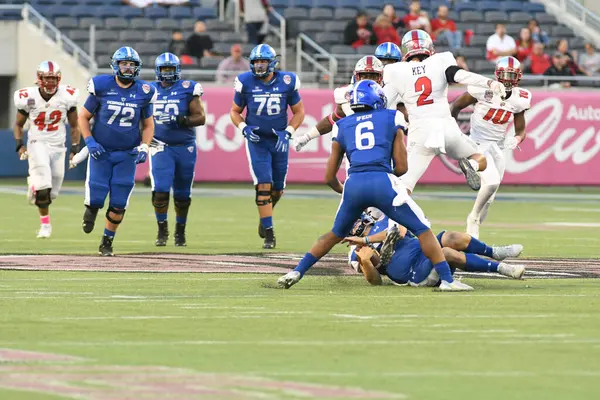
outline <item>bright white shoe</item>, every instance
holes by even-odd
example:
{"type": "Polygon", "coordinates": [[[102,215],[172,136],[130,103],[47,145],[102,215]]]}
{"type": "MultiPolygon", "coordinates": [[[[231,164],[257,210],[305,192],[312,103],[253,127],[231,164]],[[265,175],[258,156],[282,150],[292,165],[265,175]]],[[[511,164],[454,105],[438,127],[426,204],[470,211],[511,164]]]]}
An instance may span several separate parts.
{"type": "Polygon", "coordinates": [[[446,281],[442,281],[439,287],[440,292],[441,291],[450,291],[454,292],[461,291],[471,291],[475,290],[472,287],[457,280],[455,280],[451,283],[450,283],[446,281]]]}
{"type": "Polygon", "coordinates": [[[525,272],[525,265],[513,265],[501,262],[498,267],[498,273],[507,277],[518,279],[522,279],[525,272]]]}
{"type": "Polygon", "coordinates": [[[480,238],[479,237],[479,231],[480,221],[478,218],[474,217],[470,214],[467,218],[467,224],[466,233],[472,237],[476,239],[480,238]]]}
{"type": "Polygon", "coordinates": [[[523,250],[523,246],[519,244],[512,244],[514,245],[500,246],[493,246],[493,253],[492,258],[496,260],[501,261],[507,258],[515,258],[520,256],[523,250]]]}
{"type": "Polygon", "coordinates": [[[52,228],[50,224],[42,224],[37,234],[37,238],[50,238],[52,233],[52,228]]]}
{"type": "Polygon", "coordinates": [[[300,281],[302,277],[301,276],[300,272],[296,271],[290,271],[285,275],[279,278],[277,282],[277,284],[281,287],[285,289],[289,289],[292,286],[300,281]]]}
{"type": "Polygon", "coordinates": [[[26,194],[28,201],[31,205],[34,205],[35,203],[35,190],[31,182],[31,181],[30,177],[27,177],[27,194],[26,194]]]}

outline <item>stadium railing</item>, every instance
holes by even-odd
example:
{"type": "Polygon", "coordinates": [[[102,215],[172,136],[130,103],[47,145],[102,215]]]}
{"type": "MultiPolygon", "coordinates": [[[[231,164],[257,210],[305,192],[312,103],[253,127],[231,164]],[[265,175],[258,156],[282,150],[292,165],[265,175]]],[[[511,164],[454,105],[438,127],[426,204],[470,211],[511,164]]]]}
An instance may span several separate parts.
{"type": "Polygon", "coordinates": [[[279,53],[280,57],[280,64],[282,70],[287,70],[286,66],[287,64],[287,38],[286,34],[287,24],[286,19],[279,13],[273,9],[270,11],[270,15],[277,19],[279,23],[279,27],[272,25],[269,21],[268,26],[269,32],[279,37],[280,43],[280,49],[279,53]]]}
{"type": "Polygon", "coordinates": [[[36,25],[39,29],[51,39],[57,43],[60,48],[75,58],[78,62],[92,73],[94,73],[97,69],[97,65],[93,57],[92,57],[67,37],[60,32],[56,27],[45,18],[34,8],[28,4],[19,4],[15,5],[5,4],[0,4],[0,10],[20,9],[22,18],[26,22],[36,25]]]}
{"type": "Polygon", "coordinates": [[[302,76],[303,74],[302,70],[303,60],[305,60],[311,64],[315,69],[320,71],[328,77],[328,87],[333,89],[335,84],[335,79],[338,69],[338,61],[335,56],[328,52],[309,37],[303,33],[297,34],[296,45],[296,73],[302,76]],[[309,53],[305,52],[303,46],[305,45],[309,46],[318,53],[313,58],[309,53]],[[328,60],[329,62],[329,68],[324,67],[317,59],[328,60]]]}
{"type": "Polygon", "coordinates": [[[600,17],[581,5],[577,2],[573,0],[550,0],[555,3],[558,3],[562,10],[570,14],[574,17],[580,20],[582,24],[586,25],[600,34],[600,17]]]}

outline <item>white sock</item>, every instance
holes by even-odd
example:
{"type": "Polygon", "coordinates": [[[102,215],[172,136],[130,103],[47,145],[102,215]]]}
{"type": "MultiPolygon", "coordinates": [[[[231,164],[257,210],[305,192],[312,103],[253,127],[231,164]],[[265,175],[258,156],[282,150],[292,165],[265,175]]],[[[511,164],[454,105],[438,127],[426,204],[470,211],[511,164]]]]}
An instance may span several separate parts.
{"type": "Polygon", "coordinates": [[[476,160],[472,159],[469,159],[468,161],[475,171],[479,171],[479,164],[476,160]]]}

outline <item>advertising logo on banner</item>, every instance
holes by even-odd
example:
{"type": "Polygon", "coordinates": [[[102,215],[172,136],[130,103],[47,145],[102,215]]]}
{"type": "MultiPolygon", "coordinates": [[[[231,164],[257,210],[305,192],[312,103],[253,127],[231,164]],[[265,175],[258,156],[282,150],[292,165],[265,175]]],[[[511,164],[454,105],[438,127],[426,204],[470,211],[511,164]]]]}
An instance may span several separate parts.
{"type": "MultiPolygon", "coordinates": [[[[527,128],[527,140],[520,146],[522,151],[516,150],[508,154],[504,182],[511,184],[559,184],[600,185],[600,96],[600,92],[561,92],[533,91],[532,108],[526,112],[527,128]]],[[[206,125],[197,129],[198,158],[195,177],[196,181],[215,181],[252,182],[247,159],[243,136],[234,128],[229,116],[234,91],[228,88],[206,88],[203,100],[207,116],[206,125]]],[[[299,153],[291,150],[287,183],[323,183],[326,161],[331,147],[331,135],[325,135],[311,142],[299,153]]],[[[333,91],[323,89],[302,89],[301,93],[306,115],[304,123],[297,134],[315,125],[319,120],[333,111],[333,91]]],[[[462,183],[464,179],[454,161],[442,156],[433,161],[419,183],[462,183]]],[[[459,116],[459,123],[466,134],[469,130],[470,109],[459,116]]],[[[141,181],[147,174],[147,164],[139,164],[136,178],[141,181]]],[[[462,91],[452,91],[450,99],[457,97],[462,91]]],[[[515,134],[512,125],[508,134],[515,134]]]]}

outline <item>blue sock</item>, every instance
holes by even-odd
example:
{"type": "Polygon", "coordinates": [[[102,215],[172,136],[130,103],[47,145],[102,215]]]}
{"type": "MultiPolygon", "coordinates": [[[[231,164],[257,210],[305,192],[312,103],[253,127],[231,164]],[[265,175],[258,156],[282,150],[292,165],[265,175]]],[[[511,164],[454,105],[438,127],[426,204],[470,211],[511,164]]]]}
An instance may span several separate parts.
{"type": "Polygon", "coordinates": [[[474,254],[469,254],[465,254],[466,258],[466,262],[465,267],[466,271],[475,272],[497,272],[498,268],[499,262],[484,259],[474,254]]]}
{"type": "Polygon", "coordinates": [[[272,215],[268,217],[260,218],[260,222],[263,228],[267,229],[273,227],[272,215]]]}
{"type": "Polygon", "coordinates": [[[187,221],[187,217],[176,216],[176,223],[179,224],[185,225],[187,221]]]}
{"type": "Polygon", "coordinates": [[[116,233],[115,231],[111,231],[106,228],[104,230],[104,236],[107,236],[111,238],[115,238],[114,237],[116,233]]]}
{"type": "Polygon", "coordinates": [[[297,267],[293,270],[300,272],[302,277],[319,259],[309,253],[306,253],[299,263],[297,267]]]}
{"type": "Polygon", "coordinates": [[[447,261],[443,261],[439,263],[434,265],[434,268],[440,277],[441,280],[451,283],[453,282],[453,278],[451,272],[450,267],[447,261]]]}
{"type": "Polygon", "coordinates": [[[161,213],[155,212],[157,222],[163,222],[167,220],[168,213],[161,213]]]}
{"type": "Polygon", "coordinates": [[[493,249],[489,246],[483,242],[475,238],[471,238],[471,240],[468,245],[464,252],[467,253],[482,255],[491,258],[493,255],[493,249]]]}

